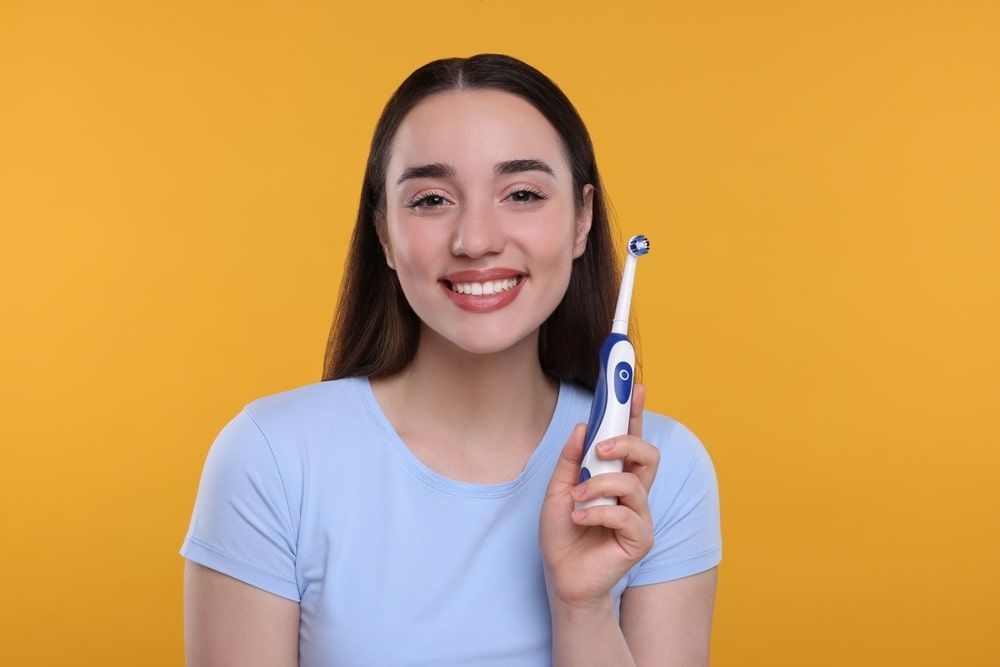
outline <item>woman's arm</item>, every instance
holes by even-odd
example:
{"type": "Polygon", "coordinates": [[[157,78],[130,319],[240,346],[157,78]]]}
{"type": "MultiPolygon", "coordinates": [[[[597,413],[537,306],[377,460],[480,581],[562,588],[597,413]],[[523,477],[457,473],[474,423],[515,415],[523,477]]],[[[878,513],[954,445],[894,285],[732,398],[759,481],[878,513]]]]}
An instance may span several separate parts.
{"type": "MultiPolygon", "coordinates": [[[[554,663],[564,665],[706,665],[716,582],[715,567],[688,577],[655,583],[656,575],[638,573],[621,597],[620,624],[614,615],[610,593],[612,587],[649,553],[654,543],[654,528],[648,493],[659,468],[660,456],[658,448],[642,440],[642,406],[645,396],[643,385],[635,385],[629,434],[603,442],[611,448],[603,451],[598,442],[598,457],[624,459],[624,472],[596,475],[580,485],[576,484],[584,432],[581,424],[572,434],[552,475],[540,519],[540,535],[553,629],[554,663]],[[619,498],[618,505],[591,507],[581,512],[572,512],[574,502],[602,496],[619,498]]],[[[714,498],[714,474],[706,457],[696,460],[702,464],[700,477],[689,470],[683,479],[692,480],[691,502],[711,513],[713,505],[703,501],[714,498]]],[[[706,539],[712,537],[707,513],[695,527],[706,539]]],[[[683,524],[672,524],[676,530],[686,530],[683,524]]],[[[660,576],[670,574],[660,566],[660,576]]]]}
{"type": "Polygon", "coordinates": [[[622,631],[637,665],[658,665],[684,667],[708,667],[710,636],[717,580],[717,567],[709,570],[676,580],[655,584],[627,588],[622,595],[620,617],[622,631]]]}
{"type": "Polygon", "coordinates": [[[190,667],[266,666],[293,667],[298,666],[299,603],[268,592],[186,559],[184,578],[184,623],[186,664],[190,667]]]}
{"type": "Polygon", "coordinates": [[[717,567],[704,572],[668,582],[627,588],[621,597],[620,626],[616,621],[609,598],[586,608],[572,608],[553,605],[554,665],[624,665],[676,667],[708,667],[710,635],[715,595],[717,567]]]}
{"type": "Polygon", "coordinates": [[[540,518],[540,536],[553,630],[553,661],[555,665],[634,665],[635,661],[614,613],[609,591],[653,546],[653,528],[648,502],[648,492],[658,469],[659,451],[652,445],[641,440],[642,421],[645,390],[641,383],[633,388],[629,433],[596,445],[599,458],[624,458],[624,472],[598,475],[578,485],[579,468],[583,452],[584,424],[578,424],[567,442],[550,481],[540,518]],[[574,502],[602,496],[619,498],[618,505],[592,507],[574,513],[574,502]]]}
{"type": "Polygon", "coordinates": [[[595,604],[584,607],[575,607],[558,604],[550,604],[553,628],[553,665],[559,666],[570,665],[613,665],[617,667],[628,667],[637,663],[614,616],[611,600],[607,598],[595,604]]]}

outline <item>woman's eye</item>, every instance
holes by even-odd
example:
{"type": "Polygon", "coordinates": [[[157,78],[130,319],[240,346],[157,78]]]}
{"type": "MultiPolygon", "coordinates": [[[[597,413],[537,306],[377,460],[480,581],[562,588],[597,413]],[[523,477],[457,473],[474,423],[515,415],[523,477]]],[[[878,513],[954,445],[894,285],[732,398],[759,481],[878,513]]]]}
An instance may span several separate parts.
{"type": "Polygon", "coordinates": [[[446,200],[443,196],[435,194],[429,194],[412,201],[411,203],[407,204],[407,207],[416,209],[423,208],[428,208],[439,207],[445,204],[446,200]]]}
{"type": "Polygon", "coordinates": [[[534,201],[546,199],[547,197],[541,193],[528,189],[524,189],[513,192],[509,196],[509,198],[516,203],[530,203],[534,201]]]}

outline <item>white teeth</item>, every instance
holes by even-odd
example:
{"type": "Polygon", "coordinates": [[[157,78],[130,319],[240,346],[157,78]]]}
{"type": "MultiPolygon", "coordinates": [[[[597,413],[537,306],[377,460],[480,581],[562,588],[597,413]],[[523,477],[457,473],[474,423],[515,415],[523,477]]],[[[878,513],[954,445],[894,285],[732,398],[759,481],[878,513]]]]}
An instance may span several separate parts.
{"type": "Polygon", "coordinates": [[[453,291],[463,294],[480,295],[490,295],[510,290],[517,286],[519,282],[519,278],[511,278],[495,281],[464,283],[452,283],[451,287],[453,291]]]}

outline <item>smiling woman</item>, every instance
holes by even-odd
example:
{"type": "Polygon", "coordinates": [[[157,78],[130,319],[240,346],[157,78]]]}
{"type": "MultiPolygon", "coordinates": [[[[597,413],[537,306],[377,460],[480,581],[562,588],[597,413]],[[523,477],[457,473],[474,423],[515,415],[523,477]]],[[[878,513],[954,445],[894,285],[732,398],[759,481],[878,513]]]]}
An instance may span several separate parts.
{"type": "Polygon", "coordinates": [[[497,353],[535,335],[563,298],[570,279],[572,260],[583,254],[591,224],[593,185],[583,184],[583,207],[575,206],[573,177],[558,134],[540,112],[525,100],[507,92],[484,89],[447,91],[426,97],[409,112],[395,133],[386,172],[388,188],[385,214],[375,222],[389,267],[394,271],[407,302],[421,322],[421,336],[441,336],[465,352],[497,353]],[[496,293],[493,281],[513,280],[514,288],[496,293]],[[467,285],[467,291],[453,289],[454,283],[467,285]]]}
{"type": "Polygon", "coordinates": [[[207,458],[190,529],[181,552],[190,561],[186,583],[186,629],[190,664],[213,664],[211,655],[284,664],[623,664],[638,663],[707,664],[716,567],[722,557],[717,484],[711,458],[693,433],[669,417],[643,411],[644,388],[636,385],[628,434],[605,442],[599,456],[623,460],[623,470],[577,483],[585,423],[597,373],[598,349],[613,316],[617,276],[603,191],[588,132],[567,97],[539,71],[508,56],[483,55],[430,62],[410,75],[388,102],[374,133],[339,306],[327,349],[323,381],[254,400],[221,431],[207,458]],[[618,497],[618,504],[573,512],[574,503],[603,496],[618,497]]]}

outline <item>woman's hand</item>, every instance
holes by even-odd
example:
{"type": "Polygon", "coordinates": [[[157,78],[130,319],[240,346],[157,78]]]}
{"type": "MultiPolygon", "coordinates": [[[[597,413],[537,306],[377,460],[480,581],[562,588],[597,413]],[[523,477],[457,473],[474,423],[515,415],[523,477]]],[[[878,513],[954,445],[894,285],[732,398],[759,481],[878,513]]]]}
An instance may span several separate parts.
{"type": "Polygon", "coordinates": [[[641,439],[645,392],[642,384],[635,384],[630,414],[629,433],[594,445],[601,459],[624,459],[623,472],[596,475],[578,486],[583,444],[586,429],[584,424],[577,425],[562,452],[548,487],[541,511],[539,535],[550,604],[573,609],[587,608],[605,602],[611,589],[651,548],[653,541],[652,521],[648,503],[648,493],[655,477],[659,460],[659,450],[641,439]],[[617,506],[598,506],[574,512],[575,502],[603,496],[620,498],[617,506]]]}

